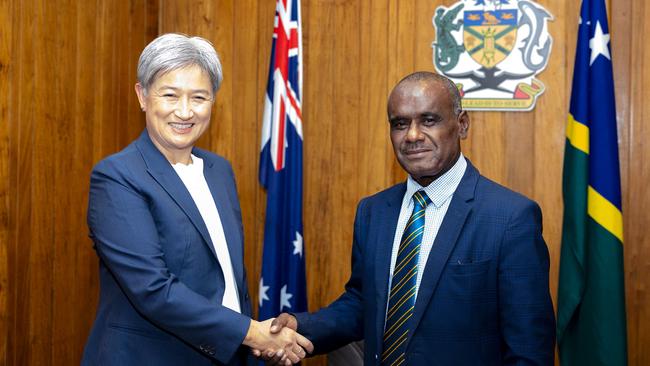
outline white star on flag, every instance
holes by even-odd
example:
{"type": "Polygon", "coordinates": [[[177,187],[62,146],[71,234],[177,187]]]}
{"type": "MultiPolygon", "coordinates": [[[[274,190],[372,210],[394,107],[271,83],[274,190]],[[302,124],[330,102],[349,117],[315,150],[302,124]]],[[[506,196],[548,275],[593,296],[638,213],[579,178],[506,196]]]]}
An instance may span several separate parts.
{"type": "Polygon", "coordinates": [[[296,231],[296,238],[293,242],[294,247],[293,254],[299,254],[301,258],[302,257],[303,251],[303,238],[300,234],[300,233],[296,231]]]}
{"type": "Polygon", "coordinates": [[[258,298],[259,296],[259,306],[261,307],[264,300],[270,300],[267,294],[268,289],[269,291],[269,286],[264,286],[263,278],[260,279],[258,298]]]}
{"type": "Polygon", "coordinates": [[[593,38],[589,42],[589,47],[591,48],[590,67],[599,55],[602,55],[611,61],[608,45],[610,41],[610,34],[604,34],[599,21],[597,21],[595,32],[593,38]]]}
{"type": "Polygon", "coordinates": [[[280,308],[281,312],[284,307],[291,309],[291,305],[289,301],[293,296],[293,295],[287,292],[287,285],[284,285],[281,289],[281,293],[280,308]]]}

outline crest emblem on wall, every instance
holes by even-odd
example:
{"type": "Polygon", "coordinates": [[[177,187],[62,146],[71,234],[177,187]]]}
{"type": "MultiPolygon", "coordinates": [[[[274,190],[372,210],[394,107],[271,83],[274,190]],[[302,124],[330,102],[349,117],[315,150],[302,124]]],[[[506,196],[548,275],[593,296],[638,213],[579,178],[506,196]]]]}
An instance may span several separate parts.
{"type": "Polygon", "coordinates": [[[547,67],[552,45],[552,39],[548,31],[547,22],[554,17],[544,8],[533,1],[525,0],[462,0],[448,7],[442,6],[437,8],[432,20],[436,31],[436,40],[432,43],[434,65],[437,71],[453,80],[459,88],[463,97],[463,108],[470,110],[493,110],[526,111],[533,109],[537,99],[545,90],[544,84],[535,77],[547,67]]]}

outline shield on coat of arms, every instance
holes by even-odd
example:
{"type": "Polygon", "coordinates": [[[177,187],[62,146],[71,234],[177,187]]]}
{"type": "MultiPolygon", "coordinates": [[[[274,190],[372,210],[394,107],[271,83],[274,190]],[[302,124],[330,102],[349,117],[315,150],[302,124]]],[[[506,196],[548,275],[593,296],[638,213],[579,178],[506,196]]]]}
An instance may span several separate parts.
{"type": "Polygon", "coordinates": [[[505,59],[515,46],[517,35],[517,9],[511,9],[507,10],[475,11],[464,11],[463,40],[465,47],[471,58],[486,68],[492,68],[505,59]]]}

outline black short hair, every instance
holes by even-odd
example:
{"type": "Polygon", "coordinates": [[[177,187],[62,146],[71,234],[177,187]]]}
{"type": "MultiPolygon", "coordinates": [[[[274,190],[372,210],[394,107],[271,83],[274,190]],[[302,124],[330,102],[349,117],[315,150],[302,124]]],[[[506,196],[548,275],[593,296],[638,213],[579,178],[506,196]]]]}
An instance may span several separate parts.
{"type": "Polygon", "coordinates": [[[427,71],[417,71],[406,76],[398,82],[394,89],[403,83],[407,82],[424,81],[429,81],[442,83],[446,87],[449,92],[450,98],[452,102],[452,109],[457,117],[462,111],[462,98],[459,90],[455,83],[450,79],[442,75],[427,71]]]}

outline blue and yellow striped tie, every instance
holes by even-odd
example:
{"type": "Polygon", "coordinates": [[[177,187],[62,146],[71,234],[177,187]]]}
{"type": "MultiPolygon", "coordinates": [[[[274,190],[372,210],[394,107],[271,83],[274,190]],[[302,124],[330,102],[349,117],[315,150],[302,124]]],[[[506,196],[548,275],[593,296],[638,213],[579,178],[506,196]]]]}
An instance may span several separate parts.
{"type": "Polygon", "coordinates": [[[400,244],[391,282],[391,286],[384,335],[382,359],[382,365],[399,365],[405,362],[406,341],[409,331],[407,325],[414,312],[419,253],[425,224],[425,208],[431,201],[424,191],[418,191],[413,195],[414,209],[404,231],[400,244]]]}

